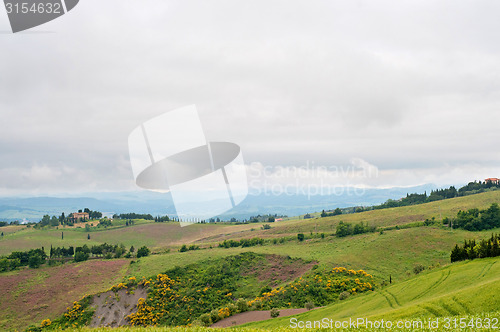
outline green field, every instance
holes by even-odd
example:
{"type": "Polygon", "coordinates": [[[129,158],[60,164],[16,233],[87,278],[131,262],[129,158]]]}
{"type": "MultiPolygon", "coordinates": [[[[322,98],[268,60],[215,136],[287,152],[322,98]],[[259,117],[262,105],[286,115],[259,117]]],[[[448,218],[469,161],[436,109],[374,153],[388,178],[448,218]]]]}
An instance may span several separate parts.
{"type": "MultiPolygon", "coordinates": [[[[495,311],[474,315],[443,316],[438,319],[438,330],[434,326],[428,327],[432,324],[436,323],[436,319],[406,320],[399,321],[403,327],[406,323],[409,326],[421,322],[423,328],[417,327],[399,328],[395,327],[390,329],[390,331],[406,332],[429,331],[438,331],[443,330],[457,332],[493,331],[498,331],[498,323],[496,328],[491,327],[489,328],[484,327],[487,320],[492,321],[500,316],[500,311],[495,311]],[[472,322],[483,325],[482,328],[471,327],[467,326],[464,328],[460,327],[460,322],[464,322],[466,325],[472,322]],[[450,324],[450,328],[444,328],[445,324],[450,324]]],[[[84,332],[107,332],[111,331],[122,332],[221,332],[225,331],[242,332],[256,332],[267,331],[270,329],[259,327],[247,327],[234,327],[230,329],[218,328],[192,327],[131,327],[109,328],[88,328],[88,327],[69,329],[65,331],[84,332]]],[[[380,331],[383,329],[366,328],[362,326],[353,328],[335,328],[335,331],[349,332],[358,331],[380,331]]],[[[281,327],[272,327],[272,331],[285,332],[290,332],[297,331],[297,328],[281,327]]],[[[307,331],[325,331],[328,329],[322,328],[308,328],[307,331]]]]}
{"type": "MultiPolygon", "coordinates": [[[[488,258],[472,261],[457,263],[441,268],[428,271],[402,282],[381,289],[368,294],[360,294],[338,303],[302,314],[296,316],[297,320],[308,321],[320,320],[326,317],[335,321],[340,321],[348,319],[366,318],[373,321],[382,319],[394,321],[406,319],[419,319],[462,315],[496,311],[500,302],[500,258],[488,258]]],[[[248,326],[267,329],[272,328],[289,326],[289,318],[284,317],[262,322],[247,324],[248,326]]]]}
{"type": "MultiPolygon", "coordinates": [[[[36,229],[19,226],[3,227],[4,237],[0,239],[0,256],[14,251],[43,247],[47,250],[52,246],[77,246],[107,243],[138,247],[145,245],[153,249],[153,254],[139,259],[97,260],[52,267],[44,266],[39,269],[23,269],[0,274],[0,288],[13,287],[18,290],[0,293],[4,305],[0,305],[0,327],[6,330],[26,327],[28,322],[39,324],[41,318],[53,319],[61,315],[70,303],[88,293],[103,291],[110,285],[130,276],[149,277],[176,267],[250,251],[263,254],[274,254],[318,262],[319,267],[343,266],[347,268],[362,269],[373,275],[378,284],[389,281],[391,276],[394,284],[367,295],[358,295],[341,302],[303,314],[299,318],[312,320],[324,317],[340,318],[365,316],[397,319],[421,317],[472,315],[498,310],[500,302],[496,295],[499,286],[495,274],[500,276],[500,266],[495,259],[484,259],[450,265],[450,252],[456,243],[462,243],[464,239],[483,239],[500,230],[472,232],[445,227],[439,223],[429,226],[404,228],[433,217],[438,220],[455,216],[458,211],[476,207],[482,209],[500,200],[500,190],[419,205],[307,220],[295,219],[271,224],[272,229],[262,230],[262,224],[231,225],[227,224],[198,224],[182,228],[176,223],[160,223],[137,221],[135,225],[126,227],[118,223],[107,229],[94,230],[88,233],[82,228],[36,229]],[[401,228],[340,238],[334,236],[336,225],[341,221],[352,223],[364,222],[377,227],[397,226],[401,228]],[[246,248],[218,248],[217,244],[225,240],[255,237],[267,239],[265,244],[246,248]],[[59,287],[57,291],[51,290],[54,285],[50,280],[59,280],[63,286],[75,271],[84,287],[59,287]],[[41,296],[34,312],[28,305],[39,287],[52,296],[41,296]],[[197,244],[201,249],[182,253],[177,250],[183,244],[197,244]],[[417,263],[427,268],[416,277],[412,271],[417,263]],[[297,241],[297,232],[306,234],[303,242],[297,241]],[[272,240],[284,238],[284,242],[273,244],[272,240]]],[[[287,327],[284,317],[267,322],[255,323],[252,327],[287,327]]]]}
{"type": "Polygon", "coordinates": [[[181,266],[204,259],[221,257],[247,251],[270,254],[287,255],[304,259],[317,261],[324,265],[332,265],[365,270],[381,280],[388,280],[389,275],[399,280],[405,279],[410,275],[415,264],[421,264],[425,266],[432,266],[448,264],[450,260],[450,251],[457,242],[461,242],[465,239],[488,237],[492,231],[477,232],[473,233],[461,230],[451,230],[438,227],[420,227],[388,231],[383,234],[377,233],[370,233],[340,238],[332,237],[316,238],[299,242],[298,240],[288,241],[282,244],[274,244],[244,248],[217,248],[192,251],[182,253],[174,251],[168,254],[151,256],[142,258],[130,268],[131,275],[138,277],[153,275],[159,271],[164,271],[175,266],[181,266]]]}
{"type": "Polygon", "coordinates": [[[454,217],[458,211],[473,208],[486,208],[493,203],[500,203],[500,190],[485,193],[411,206],[370,211],[360,213],[321,218],[307,219],[293,219],[271,224],[272,228],[268,230],[261,230],[262,224],[242,224],[238,225],[222,224],[197,224],[186,227],[180,227],[178,223],[171,222],[165,223],[159,223],[140,221],[135,225],[127,227],[122,226],[123,221],[114,222],[120,226],[107,229],[101,229],[88,233],[82,228],[66,228],[39,230],[29,229],[24,226],[11,226],[1,228],[5,235],[0,241],[0,255],[8,254],[13,251],[44,247],[48,250],[49,246],[90,245],[99,244],[105,242],[115,244],[123,243],[126,247],[146,245],[160,251],[167,248],[176,248],[185,243],[196,243],[204,246],[215,245],[225,239],[235,239],[256,237],[271,238],[287,236],[294,236],[298,233],[320,233],[331,234],[335,232],[336,225],[341,221],[348,223],[364,222],[374,226],[381,227],[410,224],[434,217],[439,220],[445,217],[454,217]],[[64,239],[61,239],[61,232],[64,232],[64,239]],[[92,238],[87,240],[87,234],[92,238]]]}

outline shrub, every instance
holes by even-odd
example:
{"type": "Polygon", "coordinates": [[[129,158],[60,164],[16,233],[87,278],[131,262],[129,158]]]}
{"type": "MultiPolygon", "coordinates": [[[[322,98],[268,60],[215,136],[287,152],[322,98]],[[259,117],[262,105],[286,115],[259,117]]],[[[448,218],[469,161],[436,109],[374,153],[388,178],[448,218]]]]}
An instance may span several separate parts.
{"type": "Polygon", "coordinates": [[[38,327],[34,325],[30,325],[26,330],[26,332],[41,332],[42,330],[42,328],[40,327],[38,327]]]}
{"type": "Polygon", "coordinates": [[[179,250],[179,252],[184,252],[188,251],[188,249],[186,245],[184,243],[184,246],[183,244],[179,250]]]}
{"type": "Polygon", "coordinates": [[[303,233],[299,233],[298,235],[297,233],[297,237],[299,241],[303,241],[305,237],[303,233]]]}
{"type": "Polygon", "coordinates": [[[215,323],[220,320],[219,311],[216,309],[215,309],[210,312],[210,318],[213,324],[214,323],[215,323]]]}
{"type": "Polygon", "coordinates": [[[343,300],[347,299],[350,295],[350,293],[346,291],[342,292],[339,295],[339,300],[343,300]]]}
{"type": "Polygon", "coordinates": [[[315,307],[313,302],[308,302],[305,304],[305,308],[308,310],[311,310],[315,307]]]}
{"type": "Polygon", "coordinates": [[[278,309],[274,308],[273,307],[270,311],[270,316],[273,318],[275,318],[279,316],[280,315],[280,311],[278,309]]]}
{"type": "Polygon", "coordinates": [[[9,270],[10,263],[8,259],[4,258],[1,258],[0,261],[0,272],[4,272],[9,270]]]}
{"type": "Polygon", "coordinates": [[[204,326],[208,327],[209,326],[212,324],[211,315],[207,313],[200,316],[200,320],[203,325],[204,326]]]}
{"type": "Polygon", "coordinates": [[[248,305],[246,300],[240,298],[236,303],[237,308],[239,312],[244,312],[248,311],[248,305]]]}
{"type": "Polygon", "coordinates": [[[89,254],[87,253],[81,252],[83,251],[79,251],[75,254],[74,261],[77,262],[85,261],[89,258],[89,254]]]}
{"type": "Polygon", "coordinates": [[[421,264],[416,264],[413,269],[413,272],[416,274],[418,274],[424,270],[425,270],[425,267],[421,264]]]}
{"type": "Polygon", "coordinates": [[[63,263],[53,259],[50,259],[47,262],[49,267],[50,266],[56,266],[61,264],[63,263]]]}
{"type": "Polygon", "coordinates": [[[265,286],[261,289],[260,294],[261,295],[265,293],[271,292],[272,290],[272,288],[268,285],[265,286]]]}
{"type": "Polygon", "coordinates": [[[38,255],[33,255],[29,257],[29,259],[28,264],[30,268],[39,268],[40,266],[43,262],[42,257],[41,257],[38,255]]]}
{"type": "Polygon", "coordinates": [[[252,307],[257,310],[263,309],[262,308],[263,306],[262,301],[258,300],[257,300],[252,303],[252,307]]]}
{"type": "Polygon", "coordinates": [[[233,305],[232,303],[228,305],[227,308],[229,311],[230,315],[232,315],[238,313],[238,308],[234,303],[233,305]]]}
{"type": "Polygon", "coordinates": [[[145,246],[142,247],[137,250],[137,258],[148,256],[149,256],[150,252],[150,249],[145,246]]]}

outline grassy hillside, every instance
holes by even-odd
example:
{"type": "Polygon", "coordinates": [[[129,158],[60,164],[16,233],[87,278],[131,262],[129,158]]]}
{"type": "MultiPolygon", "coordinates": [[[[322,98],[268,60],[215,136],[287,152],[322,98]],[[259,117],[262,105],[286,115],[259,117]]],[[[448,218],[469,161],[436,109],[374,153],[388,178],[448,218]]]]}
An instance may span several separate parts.
{"type": "Polygon", "coordinates": [[[145,245],[157,249],[164,247],[177,246],[181,244],[196,241],[208,237],[222,234],[225,236],[251,229],[254,225],[204,224],[197,224],[187,227],[180,227],[179,223],[171,222],[165,223],[141,222],[135,225],[127,227],[123,226],[113,227],[86,232],[84,228],[69,228],[64,227],[45,229],[35,229],[24,226],[10,226],[2,228],[5,235],[0,241],[0,255],[8,254],[13,251],[19,251],[43,247],[47,250],[52,246],[81,246],[85,244],[89,246],[105,243],[117,244],[122,243],[128,247],[133,246],[137,247],[145,245]],[[60,234],[64,232],[64,239],[60,234]],[[86,237],[89,233],[90,240],[86,237]]]}
{"type": "MultiPolygon", "coordinates": [[[[305,313],[297,316],[297,320],[308,321],[320,320],[326,317],[336,320],[367,318],[374,321],[381,319],[395,321],[405,319],[418,319],[490,312],[498,310],[500,299],[500,258],[487,258],[453,264],[446,267],[426,272],[413,278],[376,291],[369,294],[361,294],[329,306],[305,313]]],[[[263,322],[251,323],[246,326],[262,328],[275,328],[289,325],[289,318],[278,318],[263,322]]]]}
{"type": "Polygon", "coordinates": [[[4,255],[17,250],[24,250],[43,247],[71,245],[80,246],[84,244],[91,245],[107,242],[115,244],[122,243],[127,247],[144,245],[157,249],[180,246],[185,243],[196,243],[208,246],[215,245],[225,239],[234,239],[255,237],[272,238],[286,236],[294,236],[298,233],[334,233],[336,225],[341,221],[348,223],[364,222],[379,227],[402,225],[434,217],[439,220],[445,217],[455,216],[458,211],[476,207],[481,209],[486,208],[494,202],[500,203],[500,191],[494,191],[485,193],[411,206],[364,212],[360,213],[313,219],[293,219],[272,224],[272,230],[261,230],[261,224],[244,224],[240,225],[220,224],[198,224],[185,227],[180,227],[178,223],[158,223],[139,221],[135,225],[127,227],[123,226],[121,220],[114,223],[120,226],[90,232],[91,240],[87,239],[87,232],[82,228],[66,228],[38,230],[29,229],[24,226],[11,226],[1,228],[5,235],[0,241],[0,255],[4,255]],[[64,232],[64,239],[61,239],[61,232],[64,232]]]}
{"type": "MultiPolygon", "coordinates": [[[[450,252],[454,245],[466,239],[482,239],[499,230],[476,232],[449,229],[440,225],[386,231],[382,234],[377,232],[339,238],[331,236],[340,220],[350,223],[367,222],[371,225],[380,226],[406,225],[433,217],[437,219],[454,216],[458,211],[475,207],[486,208],[492,203],[500,201],[500,191],[486,193],[419,205],[307,220],[297,219],[271,224],[272,228],[267,230],[261,229],[262,224],[233,225],[221,224],[199,224],[181,228],[177,223],[163,223],[141,222],[129,227],[120,226],[90,232],[90,241],[84,229],[74,228],[39,230],[18,226],[3,227],[4,237],[0,239],[0,256],[16,250],[45,247],[47,251],[50,246],[78,246],[104,243],[123,243],[126,247],[148,245],[156,254],[142,258],[131,264],[131,260],[90,261],[82,263],[67,263],[61,266],[36,269],[24,269],[0,274],[0,330],[27,326],[29,322],[39,323],[42,318],[52,318],[60,315],[70,303],[86,294],[101,291],[124,278],[132,276],[139,278],[152,276],[164,272],[177,266],[181,267],[209,259],[215,259],[250,251],[261,254],[274,254],[318,262],[320,268],[327,266],[343,266],[357,270],[362,269],[374,276],[378,283],[387,281],[391,275],[396,284],[386,289],[397,298],[384,291],[364,297],[354,297],[339,306],[352,303],[352,307],[334,308],[338,315],[356,313],[353,309],[365,310],[375,317],[389,313],[395,317],[429,316],[425,313],[435,311],[445,315],[475,313],[475,311],[459,310],[460,305],[453,302],[453,296],[461,303],[472,307],[477,304],[463,300],[468,294],[485,292],[491,286],[486,282],[493,272],[498,272],[499,264],[494,264],[481,280],[476,275],[464,273],[484,261],[476,261],[451,265],[452,270],[438,267],[449,263],[450,252]],[[253,238],[275,239],[287,237],[286,241],[274,244],[269,240],[265,245],[246,248],[217,248],[217,243],[227,239],[253,238]],[[441,307],[437,298],[430,298],[436,287],[430,287],[441,279],[442,288],[458,294],[444,299],[441,307]],[[398,288],[405,284],[416,292],[431,289],[424,296],[413,299],[398,288]],[[433,268],[415,279],[412,270],[416,263],[433,268]],[[178,253],[179,245],[195,243],[204,249],[178,253]],[[470,285],[458,282],[449,285],[451,280],[460,279],[459,266],[463,266],[463,277],[470,285]],[[382,312],[370,311],[369,303],[380,303],[382,312]],[[306,238],[303,242],[297,241],[297,233],[304,233],[306,238]],[[448,277],[442,277],[443,271],[451,271],[448,277]],[[427,278],[429,284],[423,283],[423,277],[427,278]],[[450,308],[447,314],[442,308],[450,308]],[[64,230],[64,241],[60,236],[64,230]],[[36,297],[36,303],[30,303],[36,297]],[[452,278],[456,271],[457,278],[452,278]],[[418,280],[422,281],[412,286],[418,280]]],[[[491,305],[498,305],[498,299],[492,298],[491,305]]],[[[306,314],[314,315],[328,308],[306,314]]]]}
{"type": "MultiPolygon", "coordinates": [[[[122,327],[110,329],[108,328],[92,328],[84,327],[65,330],[67,331],[88,332],[107,332],[111,331],[118,332],[223,332],[227,331],[240,332],[260,332],[267,331],[266,329],[253,327],[234,327],[229,330],[221,328],[189,327],[122,327]]],[[[443,329],[445,323],[456,319],[458,323],[461,320],[468,323],[472,320],[475,322],[479,321],[484,322],[488,319],[492,320],[496,318],[500,317],[500,311],[474,315],[447,316],[439,319],[441,330],[456,332],[475,332],[479,330],[474,327],[459,328],[459,326],[455,327],[453,322],[450,328],[443,329]]],[[[394,328],[389,331],[413,332],[420,331],[440,331],[428,325],[436,320],[428,319],[422,319],[423,328],[394,328]]],[[[357,328],[335,328],[335,331],[349,332],[358,331],[381,331],[381,329],[372,329],[361,327],[357,328]]],[[[286,325],[278,327],[274,327],[272,331],[283,332],[290,332],[297,331],[297,329],[291,328],[286,325]]],[[[482,327],[481,331],[498,331],[498,327],[494,328],[486,328],[482,327]]],[[[411,320],[402,320],[403,327],[405,323],[410,325],[415,322],[411,320]]],[[[325,331],[325,329],[311,328],[306,331],[325,331]]]]}
{"type": "Polygon", "coordinates": [[[139,277],[152,275],[159,270],[164,271],[174,266],[183,266],[196,261],[207,258],[216,258],[248,251],[270,254],[287,255],[308,260],[318,261],[320,265],[336,265],[356,269],[363,269],[378,278],[388,280],[389,275],[398,280],[406,279],[411,274],[415,264],[421,264],[425,266],[432,266],[448,264],[450,260],[450,251],[456,243],[467,239],[488,237],[491,233],[490,231],[478,232],[473,233],[461,230],[452,230],[436,227],[420,227],[388,231],[383,234],[377,233],[369,233],[341,238],[331,237],[308,239],[302,242],[296,240],[288,241],[282,244],[274,244],[244,248],[217,248],[192,251],[181,253],[176,251],[163,255],[156,255],[142,258],[130,268],[131,275],[139,277]]]}
{"type": "Polygon", "coordinates": [[[86,294],[90,294],[107,289],[121,280],[124,275],[129,264],[127,260],[120,260],[100,261],[94,260],[75,264],[69,264],[53,267],[43,267],[39,269],[27,269],[0,274],[0,330],[5,331],[25,328],[32,322],[39,322],[43,319],[48,318],[53,319],[61,315],[72,302],[80,299],[86,294]]]}

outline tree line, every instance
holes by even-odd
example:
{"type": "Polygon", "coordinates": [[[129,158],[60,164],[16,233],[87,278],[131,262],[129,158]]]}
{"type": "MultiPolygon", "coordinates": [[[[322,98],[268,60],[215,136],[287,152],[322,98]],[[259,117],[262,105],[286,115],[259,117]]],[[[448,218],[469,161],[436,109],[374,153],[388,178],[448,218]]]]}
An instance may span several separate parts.
{"type": "Polygon", "coordinates": [[[342,214],[342,210],[340,208],[336,208],[333,212],[325,212],[325,210],[322,210],[321,217],[333,216],[340,215],[342,214]]]}
{"type": "Polygon", "coordinates": [[[498,184],[488,181],[489,182],[473,181],[475,182],[470,182],[466,185],[457,189],[453,185],[448,188],[432,190],[429,195],[425,191],[423,194],[415,193],[407,193],[406,197],[404,197],[398,200],[390,199],[383,203],[378,205],[363,207],[353,207],[341,209],[337,208],[333,212],[329,213],[322,210],[321,217],[330,216],[343,213],[357,213],[367,211],[405,206],[421,204],[436,201],[475,194],[500,188],[500,183],[498,184]]]}
{"type": "Polygon", "coordinates": [[[6,272],[4,271],[14,270],[22,266],[28,266],[31,268],[38,268],[48,258],[43,247],[40,249],[32,249],[28,251],[16,251],[12,253],[6,257],[0,257],[0,272],[6,272]]]}
{"type": "Polygon", "coordinates": [[[382,204],[373,206],[373,209],[380,209],[404,206],[419,204],[458,197],[479,193],[489,190],[500,188],[500,184],[496,184],[489,181],[487,182],[476,181],[470,182],[457,190],[453,185],[448,188],[432,190],[429,196],[426,192],[422,194],[415,193],[411,194],[407,194],[407,196],[399,200],[389,200],[382,204]]]}
{"type": "MultiPolygon", "coordinates": [[[[115,245],[105,243],[97,245],[89,246],[85,245],[75,248],[71,245],[69,248],[61,247],[53,248],[52,246],[50,250],[49,258],[57,258],[74,257],[76,262],[86,260],[91,257],[99,257],[107,259],[124,257],[129,258],[133,257],[135,250],[134,246],[131,246],[128,251],[123,244],[115,245]]],[[[145,245],[137,250],[136,258],[138,258],[149,255],[150,251],[145,245]]]]}
{"type": "Polygon", "coordinates": [[[156,216],[154,219],[155,222],[167,222],[171,220],[168,215],[164,215],[166,216],[156,216]]]}
{"type": "Polygon", "coordinates": [[[477,258],[494,257],[500,256],[500,234],[492,234],[491,239],[484,239],[477,243],[475,240],[465,240],[463,246],[456,245],[450,254],[450,258],[452,263],[458,261],[468,260],[472,260],[477,258]]]}
{"type": "Polygon", "coordinates": [[[443,221],[444,224],[448,224],[454,228],[461,228],[470,231],[476,231],[487,230],[500,227],[500,206],[496,203],[492,203],[488,209],[480,210],[476,208],[470,209],[466,211],[458,211],[456,218],[444,218],[443,221]]]}
{"type": "Polygon", "coordinates": [[[239,240],[225,240],[217,245],[219,246],[217,247],[225,248],[240,247],[249,247],[259,245],[263,245],[264,243],[264,239],[260,238],[254,238],[250,239],[242,239],[238,241],[239,240]]]}
{"type": "Polygon", "coordinates": [[[345,223],[342,221],[340,221],[336,228],[336,233],[334,234],[338,237],[343,237],[351,235],[362,234],[362,233],[375,232],[377,227],[373,226],[369,226],[367,222],[366,224],[362,222],[355,224],[345,223]]]}
{"type": "Polygon", "coordinates": [[[149,256],[151,251],[145,245],[136,250],[132,245],[128,251],[123,244],[115,245],[104,243],[99,245],[94,245],[90,247],[86,245],[79,247],[69,246],[68,248],[64,247],[52,247],[48,256],[44,248],[33,249],[25,251],[16,251],[5,257],[0,257],[0,272],[14,270],[22,266],[28,266],[31,268],[38,268],[48,260],[50,266],[54,260],[67,258],[72,259],[76,262],[85,261],[92,257],[110,259],[123,257],[128,258],[135,257],[139,258],[149,256]]]}
{"type": "Polygon", "coordinates": [[[128,213],[125,213],[121,214],[117,214],[113,215],[113,218],[118,219],[139,219],[150,220],[154,220],[153,216],[150,214],[146,214],[128,213]]]}

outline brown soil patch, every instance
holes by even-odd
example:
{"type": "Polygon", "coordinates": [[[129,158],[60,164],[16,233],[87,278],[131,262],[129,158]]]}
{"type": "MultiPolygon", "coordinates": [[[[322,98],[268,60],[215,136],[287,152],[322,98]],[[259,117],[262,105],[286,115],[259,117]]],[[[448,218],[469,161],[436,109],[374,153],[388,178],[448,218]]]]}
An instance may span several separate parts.
{"type": "MultiPolygon", "coordinates": [[[[270,313],[269,309],[265,311],[250,311],[242,313],[237,314],[233,316],[226,318],[210,326],[216,328],[229,327],[243,324],[251,322],[255,322],[260,321],[271,319],[270,313]]],[[[297,309],[284,309],[280,310],[280,317],[290,316],[302,313],[307,311],[307,309],[303,308],[297,309]]]]}
{"type": "Polygon", "coordinates": [[[133,290],[133,293],[126,289],[122,289],[115,293],[111,291],[93,296],[93,302],[91,306],[96,308],[90,327],[106,326],[113,327],[128,325],[128,323],[125,318],[132,313],[137,312],[137,305],[139,298],[147,298],[147,292],[145,288],[141,287],[133,290]]]}
{"type": "Polygon", "coordinates": [[[39,269],[26,269],[12,273],[0,274],[0,330],[9,331],[17,329],[22,330],[32,323],[39,324],[42,320],[47,318],[52,319],[56,318],[65,312],[67,307],[87,294],[105,290],[121,280],[124,266],[129,260],[112,260],[100,261],[94,260],[77,264],[67,263],[61,266],[51,267],[43,267],[39,269]]]}
{"type": "Polygon", "coordinates": [[[242,273],[245,276],[253,275],[260,281],[269,281],[269,285],[273,287],[282,283],[296,279],[312,268],[318,262],[306,262],[301,259],[294,259],[287,256],[283,256],[271,254],[272,255],[266,255],[266,263],[250,268],[242,273]]]}

